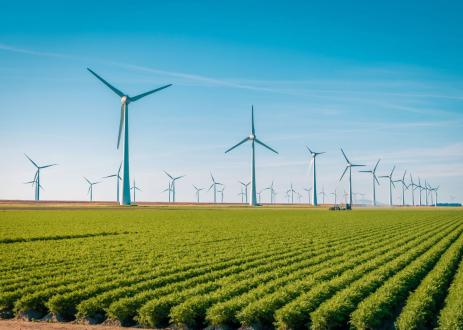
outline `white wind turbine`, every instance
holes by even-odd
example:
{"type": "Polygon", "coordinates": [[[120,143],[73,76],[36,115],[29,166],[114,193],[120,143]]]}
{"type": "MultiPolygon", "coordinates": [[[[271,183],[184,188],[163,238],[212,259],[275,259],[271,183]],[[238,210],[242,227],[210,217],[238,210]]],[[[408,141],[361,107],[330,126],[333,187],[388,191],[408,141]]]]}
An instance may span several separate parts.
{"type": "Polygon", "coordinates": [[[167,192],[168,192],[168,201],[170,204],[171,200],[171,194],[172,190],[171,186],[171,182],[169,179],[168,184],[168,188],[166,188],[166,189],[162,191],[162,193],[167,192]]]}
{"type": "Polygon", "coordinates": [[[324,190],[324,186],[323,185],[322,189],[319,194],[322,195],[322,203],[324,206],[325,202],[325,198],[326,194],[324,190]]]}
{"type": "Polygon", "coordinates": [[[176,186],[175,184],[177,180],[183,178],[185,175],[180,176],[176,177],[174,177],[170,174],[165,171],[164,172],[170,179],[170,185],[169,183],[170,190],[172,193],[172,202],[175,203],[176,199],[176,186]]]}
{"type": "Polygon", "coordinates": [[[311,191],[314,189],[311,187],[308,188],[310,189],[304,188],[304,189],[308,194],[308,203],[309,205],[312,204],[311,201],[311,191]]]}
{"type": "MultiPolygon", "coordinates": [[[[316,168],[316,158],[317,156],[325,153],[326,152],[315,152],[311,150],[308,146],[306,146],[307,150],[308,150],[312,157],[312,161],[313,165],[312,170],[313,192],[313,205],[316,206],[317,206],[317,187],[316,168]]],[[[309,184],[310,186],[310,182],[309,180],[309,184]]]]}
{"type": "Polygon", "coordinates": [[[242,185],[243,190],[244,188],[245,203],[248,203],[248,187],[251,183],[252,182],[245,183],[241,181],[238,182],[242,185]]]}
{"type": "Polygon", "coordinates": [[[206,188],[198,188],[197,186],[193,185],[192,186],[194,187],[197,201],[198,204],[200,201],[200,192],[206,188]]]}
{"type": "Polygon", "coordinates": [[[133,189],[133,202],[136,203],[136,191],[140,191],[141,193],[141,189],[140,188],[136,186],[135,180],[134,178],[133,185],[131,188],[132,191],[133,189]]]}
{"type": "Polygon", "coordinates": [[[394,181],[392,177],[395,169],[395,167],[394,165],[389,175],[380,176],[380,178],[387,178],[389,181],[389,203],[391,207],[393,205],[392,192],[392,188],[394,185],[394,189],[395,187],[394,181]]]}
{"type": "Polygon", "coordinates": [[[379,181],[376,175],[376,170],[380,161],[380,159],[379,158],[376,164],[372,170],[363,170],[359,172],[367,173],[371,173],[372,177],[373,196],[372,202],[373,206],[376,206],[376,184],[377,182],[379,186],[379,181]]]}
{"type": "Polygon", "coordinates": [[[213,190],[214,199],[214,203],[217,203],[217,186],[219,186],[223,185],[222,183],[215,181],[214,177],[213,177],[212,173],[210,173],[211,177],[212,183],[208,190],[209,192],[212,188],[213,190]]]}
{"type": "Polygon", "coordinates": [[[31,159],[28,155],[24,154],[29,161],[36,167],[36,171],[35,174],[33,181],[29,182],[30,183],[34,184],[35,181],[35,200],[38,201],[40,200],[40,191],[41,187],[40,178],[41,170],[50,167],[58,165],[56,164],[51,164],[43,166],[40,166],[31,159]]]}
{"type": "Polygon", "coordinates": [[[415,199],[414,192],[418,187],[419,186],[415,184],[413,180],[412,174],[410,173],[409,172],[410,184],[409,186],[411,187],[410,191],[411,189],[412,202],[412,206],[415,206],[415,199]]]}
{"type": "Polygon", "coordinates": [[[350,205],[352,208],[352,167],[362,167],[366,165],[355,164],[351,163],[349,159],[347,157],[342,148],[341,147],[341,151],[345,159],[347,164],[343,173],[339,181],[341,181],[346,172],[349,170],[349,199],[350,205]]]}
{"type": "Polygon", "coordinates": [[[121,163],[118,170],[116,174],[114,174],[103,177],[103,179],[108,178],[115,177],[116,179],[116,199],[119,204],[120,200],[120,182],[122,179],[120,175],[121,167],[122,167],[122,163],[121,163]]]}
{"type": "Polygon", "coordinates": [[[405,189],[408,189],[408,187],[405,181],[405,178],[407,171],[405,170],[402,178],[398,180],[394,180],[393,182],[398,182],[402,184],[402,206],[405,206],[405,189]]]}
{"type": "Polygon", "coordinates": [[[290,189],[286,192],[289,197],[290,195],[291,200],[291,204],[294,204],[294,193],[296,193],[296,192],[293,188],[293,184],[291,183],[290,189]]]}
{"type": "Polygon", "coordinates": [[[89,184],[89,188],[87,194],[90,194],[90,202],[94,201],[93,200],[93,186],[100,183],[101,182],[92,182],[88,179],[85,176],[84,178],[87,182],[89,184]]]}
{"type": "Polygon", "coordinates": [[[121,140],[123,126],[124,128],[123,160],[123,178],[122,201],[121,205],[131,205],[129,166],[129,129],[129,113],[128,104],[139,100],[142,98],[171,86],[171,84],[166,85],[132,97],[121,91],[112,85],[90,69],[88,67],[87,70],[116,94],[121,98],[121,108],[119,129],[117,146],[118,150],[121,140]]]}
{"type": "Polygon", "coordinates": [[[279,153],[272,148],[265,144],[256,137],[255,127],[254,122],[254,111],[252,105],[251,114],[251,131],[250,135],[232,147],[224,152],[227,153],[244,143],[250,141],[251,143],[252,156],[251,161],[251,199],[249,205],[253,206],[257,206],[256,182],[255,163],[255,143],[260,144],[260,145],[277,154],[279,153]]]}

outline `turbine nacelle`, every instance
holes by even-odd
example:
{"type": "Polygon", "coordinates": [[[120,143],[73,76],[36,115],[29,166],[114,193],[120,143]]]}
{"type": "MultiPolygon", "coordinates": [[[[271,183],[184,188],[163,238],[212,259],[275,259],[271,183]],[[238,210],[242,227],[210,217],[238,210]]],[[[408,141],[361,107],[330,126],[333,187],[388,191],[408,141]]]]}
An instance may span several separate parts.
{"type": "Polygon", "coordinates": [[[121,104],[129,104],[131,101],[130,97],[129,97],[125,95],[121,97],[121,104]]]}
{"type": "Polygon", "coordinates": [[[249,136],[249,140],[251,140],[251,141],[256,139],[256,136],[254,134],[250,134],[249,136]]]}

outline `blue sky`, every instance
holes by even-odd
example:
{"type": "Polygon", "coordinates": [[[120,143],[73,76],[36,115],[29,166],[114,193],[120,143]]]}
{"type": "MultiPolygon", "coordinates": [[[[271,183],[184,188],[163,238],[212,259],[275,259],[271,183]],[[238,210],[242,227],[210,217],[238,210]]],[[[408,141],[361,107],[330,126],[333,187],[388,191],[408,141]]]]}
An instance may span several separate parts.
{"type": "MultiPolygon", "coordinates": [[[[319,184],[328,192],[346,190],[346,182],[337,182],[344,165],[339,146],[355,161],[371,165],[381,156],[379,174],[386,174],[395,163],[398,172],[408,171],[441,187],[440,200],[461,201],[463,180],[463,26],[460,15],[463,9],[462,1],[385,1],[327,2],[173,1],[169,2],[63,1],[11,1],[3,4],[0,25],[0,93],[2,100],[0,128],[0,198],[33,198],[32,188],[21,183],[33,178],[34,170],[22,153],[26,153],[39,163],[58,162],[59,166],[43,172],[44,199],[86,199],[87,186],[82,176],[96,180],[115,171],[121,158],[116,145],[120,100],[84,69],[90,67],[125,92],[133,95],[172,82],[173,87],[131,105],[131,173],[143,191],[137,197],[144,200],[165,200],[167,196],[160,193],[168,185],[163,170],[188,176],[177,184],[178,200],[191,200],[195,197],[191,184],[209,186],[209,171],[226,184],[225,200],[238,201],[239,181],[249,178],[250,149],[246,145],[225,156],[224,151],[249,133],[250,105],[255,104],[257,133],[262,140],[281,152],[278,156],[259,148],[257,156],[259,190],[275,180],[280,202],[291,181],[300,192],[308,183],[309,160],[305,144],[328,153],[319,159],[319,184]]],[[[105,181],[94,188],[95,199],[113,200],[114,181],[105,181]]],[[[354,191],[371,195],[370,181],[367,175],[354,172],[354,191]]],[[[379,200],[387,202],[387,184],[383,181],[379,189],[379,200]]],[[[204,200],[211,200],[211,193],[204,193],[204,200]]]]}

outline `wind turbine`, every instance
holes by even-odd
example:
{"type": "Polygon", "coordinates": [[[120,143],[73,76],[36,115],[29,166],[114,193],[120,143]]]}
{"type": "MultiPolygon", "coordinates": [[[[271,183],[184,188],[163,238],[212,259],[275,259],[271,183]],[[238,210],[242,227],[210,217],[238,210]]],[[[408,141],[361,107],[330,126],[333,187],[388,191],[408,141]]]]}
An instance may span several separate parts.
{"type": "Polygon", "coordinates": [[[412,206],[415,206],[415,200],[414,191],[419,187],[414,183],[413,178],[411,173],[409,173],[410,181],[411,190],[412,198],[412,206]]]}
{"type": "Polygon", "coordinates": [[[402,206],[405,206],[405,189],[408,189],[408,187],[405,181],[405,178],[407,171],[405,170],[402,178],[398,180],[392,181],[394,182],[398,182],[402,184],[402,206]]]}
{"type": "Polygon", "coordinates": [[[193,186],[195,190],[197,201],[198,204],[200,201],[200,191],[204,190],[204,188],[198,188],[197,186],[193,185],[193,186]]]}
{"type": "Polygon", "coordinates": [[[116,177],[116,194],[117,198],[116,199],[119,204],[120,202],[120,180],[122,180],[122,178],[120,176],[120,172],[122,167],[122,163],[121,163],[118,170],[116,174],[114,174],[103,177],[103,179],[107,178],[116,177]]]}
{"type": "Polygon", "coordinates": [[[423,187],[425,191],[425,198],[426,206],[428,206],[428,184],[426,180],[425,179],[424,187],[423,187]]]}
{"type": "Polygon", "coordinates": [[[36,171],[33,182],[35,182],[35,200],[38,201],[40,200],[40,190],[41,186],[40,181],[40,176],[41,170],[50,167],[58,165],[56,164],[51,164],[43,166],[40,166],[29,157],[28,155],[24,154],[29,161],[36,167],[36,171]]]}
{"type": "Polygon", "coordinates": [[[311,150],[308,146],[306,146],[312,157],[313,167],[312,171],[313,181],[313,205],[316,206],[317,206],[317,194],[316,167],[316,158],[317,156],[325,153],[326,152],[315,152],[311,150]]]}
{"type": "Polygon", "coordinates": [[[393,185],[395,189],[395,186],[394,181],[392,178],[393,172],[394,174],[395,167],[396,166],[394,166],[391,171],[389,175],[380,176],[380,178],[387,178],[389,181],[389,203],[391,207],[393,205],[392,194],[392,189],[393,185]]]}
{"type": "Polygon", "coordinates": [[[304,188],[304,189],[308,194],[308,203],[309,205],[312,204],[311,201],[311,191],[314,189],[311,187],[308,188],[310,189],[304,188]]]}
{"type": "Polygon", "coordinates": [[[352,208],[352,167],[361,167],[366,165],[353,164],[351,163],[344,152],[342,148],[341,147],[341,151],[347,163],[346,167],[339,181],[341,181],[346,172],[349,170],[349,199],[350,205],[352,208]]]}
{"type": "Polygon", "coordinates": [[[261,204],[261,196],[264,191],[268,189],[266,188],[263,189],[258,192],[257,191],[258,198],[258,200],[257,198],[259,204],[261,204]]]}
{"type": "Polygon", "coordinates": [[[175,203],[176,199],[175,200],[176,194],[176,188],[175,184],[177,180],[183,178],[185,175],[180,176],[176,177],[174,177],[165,171],[164,172],[170,179],[171,180],[169,186],[170,186],[170,190],[172,193],[172,202],[175,203]]]}
{"type": "Polygon", "coordinates": [[[435,195],[435,205],[437,208],[438,200],[438,194],[437,192],[440,186],[438,186],[432,189],[434,191],[435,195]]]}
{"type": "Polygon", "coordinates": [[[371,173],[372,177],[373,191],[373,198],[372,202],[373,206],[376,206],[376,184],[377,182],[379,186],[379,181],[376,175],[376,170],[380,161],[380,159],[379,158],[376,164],[372,170],[363,170],[359,172],[367,173],[371,173]]]}
{"type": "Polygon", "coordinates": [[[217,190],[218,194],[219,193],[221,197],[221,202],[223,205],[224,199],[224,193],[225,185],[222,185],[222,189],[221,190],[217,190]]]}
{"type": "Polygon", "coordinates": [[[298,202],[301,203],[302,201],[302,193],[301,195],[298,191],[297,193],[298,197],[298,202]]]}
{"type": "Polygon", "coordinates": [[[273,204],[274,202],[274,193],[275,195],[274,187],[274,183],[273,180],[271,184],[268,188],[267,186],[265,189],[262,190],[269,190],[270,194],[270,204],[273,204]]]}
{"type": "Polygon", "coordinates": [[[238,196],[241,196],[241,203],[244,203],[244,199],[245,193],[242,188],[240,193],[238,193],[238,196]]]}
{"type": "Polygon", "coordinates": [[[215,181],[214,177],[213,177],[212,173],[210,173],[212,181],[212,183],[208,190],[209,192],[212,188],[213,189],[214,199],[214,203],[217,203],[217,186],[222,185],[223,185],[222,183],[215,181]]]}
{"type": "Polygon", "coordinates": [[[244,143],[250,140],[252,149],[251,170],[251,199],[249,203],[252,207],[257,205],[256,186],[255,163],[255,142],[275,153],[278,154],[278,152],[265,144],[256,137],[255,127],[254,122],[254,111],[252,105],[251,114],[251,134],[247,137],[234,146],[224,152],[227,153],[244,143]]]}
{"type": "Polygon", "coordinates": [[[420,177],[418,177],[418,184],[417,188],[419,189],[419,205],[422,206],[422,196],[423,186],[422,188],[420,177]]]}
{"type": "Polygon", "coordinates": [[[171,188],[171,184],[170,179],[168,183],[168,188],[166,188],[166,189],[162,191],[162,193],[167,192],[168,192],[168,201],[170,204],[171,200],[171,194],[172,190],[171,188]]]}
{"type": "Polygon", "coordinates": [[[290,194],[291,200],[291,204],[294,204],[294,193],[296,193],[296,192],[293,188],[293,184],[291,183],[290,189],[286,192],[289,197],[289,193],[290,194]]]}
{"type": "Polygon", "coordinates": [[[94,201],[93,200],[93,186],[100,183],[101,182],[92,182],[88,179],[85,176],[84,179],[88,182],[89,186],[88,193],[86,194],[90,194],[90,202],[94,201]]]}
{"type": "Polygon", "coordinates": [[[171,84],[166,85],[132,97],[121,91],[109,83],[89,68],[86,69],[121,98],[121,109],[117,148],[119,149],[122,133],[122,129],[124,126],[123,164],[123,180],[122,201],[121,205],[131,205],[130,186],[129,163],[129,111],[128,104],[137,101],[144,97],[164,89],[171,86],[171,84]]]}
{"type": "Polygon", "coordinates": [[[245,183],[241,181],[238,182],[243,186],[244,189],[245,203],[248,203],[248,187],[251,183],[252,182],[245,183]]]}
{"type": "MultiPolygon", "coordinates": [[[[26,182],[23,183],[26,184],[31,184],[34,189],[34,194],[36,194],[34,186],[37,184],[36,179],[35,177],[34,180],[26,182]]],[[[43,188],[40,184],[39,189],[42,189],[43,191],[43,188]]]]}
{"type": "Polygon", "coordinates": [[[334,204],[336,207],[337,203],[337,192],[335,188],[335,191],[331,193],[330,194],[334,196],[334,204]]]}
{"type": "Polygon", "coordinates": [[[140,188],[136,186],[135,180],[134,178],[133,185],[131,188],[132,191],[133,189],[133,202],[136,203],[136,192],[137,190],[140,191],[142,190],[140,188]]]}
{"type": "Polygon", "coordinates": [[[321,192],[318,194],[322,195],[322,204],[325,204],[325,198],[326,194],[324,190],[324,186],[323,185],[321,192]]]}

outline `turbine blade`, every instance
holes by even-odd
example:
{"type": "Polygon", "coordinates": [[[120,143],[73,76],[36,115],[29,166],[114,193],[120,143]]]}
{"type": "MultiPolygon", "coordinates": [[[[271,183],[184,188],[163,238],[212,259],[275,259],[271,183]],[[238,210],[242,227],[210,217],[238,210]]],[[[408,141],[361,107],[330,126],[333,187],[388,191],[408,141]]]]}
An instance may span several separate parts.
{"type": "Polygon", "coordinates": [[[307,145],[306,147],[310,154],[313,154],[311,155],[315,154],[307,145]]]}
{"type": "Polygon", "coordinates": [[[57,164],[52,164],[48,165],[39,167],[42,169],[54,166],[59,165],[57,164]]]}
{"type": "Polygon", "coordinates": [[[24,154],[30,161],[35,167],[39,168],[39,166],[26,154],[24,154]]]}
{"type": "Polygon", "coordinates": [[[396,167],[395,165],[394,165],[392,170],[390,174],[391,178],[396,167]]]}
{"type": "Polygon", "coordinates": [[[118,138],[117,145],[117,149],[119,149],[121,139],[122,129],[124,124],[125,116],[125,109],[126,105],[124,102],[121,106],[120,124],[119,127],[118,138]]]}
{"type": "Polygon", "coordinates": [[[162,90],[171,86],[172,86],[172,84],[168,84],[168,85],[163,86],[159,88],[146,92],[130,98],[131,101],[136,101],[144,97],[154,93],[162,90]]]}
{"type": "Polygon", "coordinates": [[[265,144],[261,141],[259,139],[255,138],[255,141],[259,144],[263,146],[273,152],[277,154],[278,154],[278,152],[272,148],[265,144]]]}
{"type": "Polygon", "coordinates": [[[104,179],[105,178],[109,178],[119,176],[116,174],[111,175],[102,177],[104,179]]]}
{"type": "Polygon", "coordinates": [[[239,146],[249,140],[249,137],[247,137],[232,147],[226,150],[225,153],[227,153],[239,146]]]}
{"type": "Polygon", "coordinates": [[[339,180],[340,182],[347,171],[348,169],[348,168],[347,165],[339,180]]]}
{"type": "Polygon", "coordinates": [[[108,87],[115,93],[120,97],[123,97],[124,95],[124,93],[123,93],[119,90],[110,84],[105,80],[89,68],[86,69],[91,73],[98,79],[108,87]]]}
{"type": "Polygon", "coordinates": [[[375,181],[379,184],[377,185],[380,185],[380,183],[378,179],[375,174],[373,174],[374,176],[375,181]]]}
{"type": "Polygon", "coordinates": [[[341,147],[341,151],[347,163],[350,164],[350,162],[343,150],[341,147]]]}
{"type": "Polygon", "coordinates": [[[91,186],[92,184],[85,176],[84,178],[91,186]]]}
{"type": "Polygon", "coordinates": [[[251,116],[252,132],[253,135],[255,135],[255,131],[254,118],[254,113],[253,106],[252,104],[251,116]]]}
{"type": "Polygon", "coordinates": [[[378,159],[378,160],[373,170],[373,172],[375,172],[381,159],[378,159]]]}
{"type": "Polygon", "coordinates": [[[122,167],[122,163],[121,161],[117,174],[119,175],[120,172],[122,167]]]}
{"type": "Polygon", "coordinates": [[[214,184],[214,183],[209,187],[208,191],[209,191],[213,188],[214,184]]]}
{"type": "Polygon", "coordinates": [[[174,179],[170,174],[165,171],[163,171],[170,179],[174,180],[174,179]]]}
{"type": "Polygon", "coordinates": [[[177,180],[182,178],[186,176],[184,175],[176,177],[175,176],[174,180],[177,180]]]}

